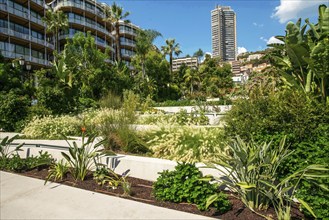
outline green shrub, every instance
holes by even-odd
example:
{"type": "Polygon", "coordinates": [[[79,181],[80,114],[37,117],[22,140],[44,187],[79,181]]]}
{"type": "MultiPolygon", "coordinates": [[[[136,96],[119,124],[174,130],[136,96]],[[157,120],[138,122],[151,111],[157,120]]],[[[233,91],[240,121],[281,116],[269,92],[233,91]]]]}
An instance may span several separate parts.
{"type": "MultiPolygon", "coordinates": [[[[283,136],[287,136],[286,142],[290,150],[294,151],[282,164],[279,168],[278,173],[282,178],[299,170],[306,167],[312,163],[323,164],[329,164],[329,106],[315,101],[312,97],[308,97],[303,93],[297,91],[287,90],[277,91],[276,94],[268,94],[267,96],[255,95],[247,99],[240,99],[232,106],[232,110],[228,112],[225,118],[226,125],[225,130],[226,135],[230,137],[238,135],[245,140],[250,140],[253,138],[255,142],[268,142],[272,140],[273,144],[277,145],[283,136]]],[[[306,201],[313,209],[316,215],[320,218],[328,218],[329,202],[328,193],[314,184],[307,183],[302,181],[298,192],[298,196],[306,201]],[[311,194],[308,189],[312,189],[311,194]]],[[[320,183],[328,183],[329,180],[321,179],[320,183]]]]}
{"type": "Polygon", "coordinates": [[[48,174],[45,180],[44,184],[46,184],[48,181],[53,179],[54,181],[61,180],[66,176],[69,171],[68,165],[69,164],[62,159],[59,162],[55,163],[53,163],[50,167],[48,171],[48,174]]]}
{"type": "Polygon", "coordinates": [[[111,91],[108,92],[108,93],[99,100],[99,104],[102,108],[119,109],[122,107],[122,100],[120,96],[111,91]]]}
{"type": "Polygon", "coordinates": [[[13,154],[11,158],[1,159],[1,169],[8,170],[16,172],[22,172],[34,169],[34,168],[43,169],[48,167],[54,161],[51,155],[47,152],[43,153],[44,152],[40,151],[38,156],[33,156],[25,158],[21,158],[18,154],[13,154]]]}
{"type": "Polygon", "coordinates": [[[8,93],[6,92],[0,92],[0,129],[2,129],[5,131],[21,131],[22,128],[24,124],[25,118],[27,117],[28,113],[28,109],[30,105],[30,101],[28,97],[28,96],[18,94],[12,90],[11,89],[8,93]]]}
{"type": "MultiPolygon", "coordinates": [[[[245,142],[238,138],[229,144],[230,156],[220,158],[219,162],[217,163],[220,167],[212,165],[209,166],[216,169],[228,179],[218,177],[218,180],[228,187],[231,191],[237,193],[243,203],[251,210],[260,215],[257,210],[267,209],[270,205],[274,207],[279,220],[290,220],[291,206],[297,189],[301,180],[312,180],[315,178],[329,178],[329,169],[322,165],[310,165],[303,169],[297,171],[281,180],[279,179],[278,168],[291,153],[285,145],[285,137],[281,140],[279,146],[274,147],[269,143],[258,144],[254,142],[245,142]]],[[[306,203],[302,200],[298,199],[311,213],[312,211],[306,203]]],[[[209,205],[216,197],[216,195],[208,198],[209,205]]]]}
{"type": "MultiPolygon", "coordinates": [[[[160,174],[153,186],[153,192],[156,198],[161,200],[175,202],[177,203],[182,202],[186,202],[196,204],[200,210],[206,210],[206,201],[207,197],[213,194],[218,191],[218,185],[207,182],[200,180],[203,177],[201,172],[196,168],[194,164],[189,164],[183,163],[177,165],[174,171],[170,171],[166,170],[158,174],[160,174]]],[[[228,200],[226,195],[222,193],[219,193],[220,196],[217,199],[213,204],[216,209],[222,213],[226,212],[231,208],[231,204],[228,200]]]]}

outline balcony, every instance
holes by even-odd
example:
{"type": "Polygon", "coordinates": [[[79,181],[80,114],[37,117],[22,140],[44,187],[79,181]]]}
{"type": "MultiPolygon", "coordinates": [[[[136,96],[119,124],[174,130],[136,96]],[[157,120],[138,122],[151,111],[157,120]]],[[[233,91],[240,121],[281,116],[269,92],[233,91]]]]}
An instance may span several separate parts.
{"type": "Polygon", "coordinates": [[[33,2],[43,7],[44,7],[44,2],[41,0],[32,0],[32,2],[33,2]]]}
{"type": "Polygon", "coordinates": [[[1,27],[0,30],[0,32],[10,36],[16,37],[21,39],[33,42],[38,44],[41,45],[45,46],[49,48],[54,49],[54,45],[50,43],[45,41],[46,40],[36,38],[28,35],[29,34],[25,34],[18,32],[14,31],[10,29],[1,27]]]}
{"type": "Polygon", "coordinates": [[[95,15],[96,15],[101,18],[105,18],[105,14],[101,11],[98,9],[92,9],[87,7],[86,8],[84,4],[80,4],[73,2],[66,1],[64,2],[59,2],[54,9],[55,11],[61,8],[62,7],[72,7],[80,9],[86,11],[90,12],[95,15]]]}
{"type": "Polygon", "coordinates": [[[132,35],[133,36],[137,36],[136,32],[135,32],[132,30],[130,30],[120,29],[120,35],[123,34],[132,35]]]}
{"type": "Polygon", "coordinates": [[[110,33],[106,30],[103,28],[96,26],[98,25],[92,24],[91,24],[87,22],[83,19],[83,20],[73,18],[69,18],[69,23],[73,23],[80,24],[80,25],[88,27],[101,32],[107,35],[110,35],[110,33]]]}
{"type": "Polygon", "coordinates": [[[136,43],[135,42],[131,42],[123,41],[119,43],[122,45],[120,46],[127,46],[132,47],[136,47],[136,43]]]}
{"type": "Polygon", "coordinates": [[[7,51],[3,50],[2,52],[1,50],[2,55],[7,58],[14,59],[22,57],[26,60],[24,61],[30,61],[28,62],[35,63],[41,65],[47,66],[51,66],[51,65],[50,61],[43,59],[33,57],[29,55],[24,55],[16,53],[11,51],[7,51]]]}

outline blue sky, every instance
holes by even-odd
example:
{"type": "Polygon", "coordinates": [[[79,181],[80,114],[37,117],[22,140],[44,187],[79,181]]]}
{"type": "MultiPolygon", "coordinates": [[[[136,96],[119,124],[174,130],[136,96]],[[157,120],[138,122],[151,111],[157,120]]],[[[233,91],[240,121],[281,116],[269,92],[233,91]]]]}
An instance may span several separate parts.
{"type": "MultiPolygon", "coordinates": [[[[206,52],[211,52],[211,37],[210,12],[217,4],[220,5],[230,6],[236,12],[237,18],[237,34],[238,46],[240,50],[255,51],[265,49],[268,41],[273,39],[274,35],[284,35],[285,26],[288,20],[296,21],[296,18],[302,17],[303,19],[310,17],[312,22],[317,20],[317,8],[319,4],[323,3],[328,5],[328,0],[255,0],[251,1],[247,0],[223,0],[219,1],[211,0],[184,0],[180,1],[176,0],[118,0],[117,3],[130,13],[129,19],[135,24],[144,29],[153,29],[159,31],[164,36],[157,39],[154,43],[159,47],[165,44],[165,39],[170,38],[175,38],[180,45],[183,53],[179,56],[191,55],[200,48],[206,52]]],[[[111,5],[112,1],[100,1],[111,5]]]]}

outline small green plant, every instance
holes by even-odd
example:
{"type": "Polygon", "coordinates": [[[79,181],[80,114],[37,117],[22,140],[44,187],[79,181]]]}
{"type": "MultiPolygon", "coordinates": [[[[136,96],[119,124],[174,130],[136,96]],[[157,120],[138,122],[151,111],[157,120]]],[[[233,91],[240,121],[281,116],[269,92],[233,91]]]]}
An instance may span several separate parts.
{"type": "Polygon", "coordinates": [[[8,137],[10,136],[7,136],[3,139],[1,140],[0,145],[0,158],[1,160],[5,160],[9,158],[13,153],[17,153],[18,151],[22,151],[22,149],[21,149],[24,144],[25,143],[22,143],[17,146],[11,150],[10,149],[11,146],[13,141],[19,136],[17,135],[16,135],[11,138],[8,137]]]}
{"type": "Polygon", "coordinates": [[[28,168],[25,160],[21,158],[17,153],[16,155],[14,155],[10,158],[5,166],[5,169],[8,170],[16,172],[21,172],[28,169],[26,168],[28,168]]]}
{"type": "Polygon", "coordinates": [[[127,179],[127,175],[121,175],[121,176],[117,174],[112,170],[104,167],[105,166],[101,166],[94,172],[93,177],[94,175],[94,180],[96,181],[98,185],[106,186],[113,189],[117,189],[120,185],[121,186],[124,192],[123,196],[130,196],[132,192],[131,189],[131,185],[128,181],[127,179]]]}
{"type": "Polygon", "coordinates": [[[45,168],[48,168],[54,161],[53,157],[47,151],[45,152],[41,151],[39,151],[39,155],[34,157],[35,156],[27,157],[25,160],[26,166],[27,164],[27,169],[30,170],[36,168],[39,170],[41,170],[45,168]]]}
{"type": "Polygon", "coordinates": [[[201,172],[196,168],[194,164],[181,163],[177,165],[174,171],[170,171],[166,170],[162,172],[153,186],[153,192],[156,198],[161,200],[168,201],[176,202],[177,203],[182,202],[186,202],[196,204],[200,210],[207,210],[206,201],[207,197],[217,192],[219,193],[217,198],[213,205],[216,209],[222,213],[226,212],[231,208],[231,204],[228,200],[226,195],[218,191],[218,185],[207,182],[201,180],[203,177],[201,172]]]}
{"type": "Polygon", "coordinates": [[[59,180],[63,180],[63,179],[67,174],[69,172],[68,163],[62,159],[57,163],[54,163],[51,165],[44,183],[45,184],[50,180],[58,181],[59,180]]]}
{"type": "Polygon", "coordinates": [[[95,158],[104,155],[104,154],[101,149],[98,149],[103,145],[104,141],[104,140],[98,142],[93,145],[94,142],[96,138],[95,134],[90,135],[87,139],[87,141],[85,141],[85,134],[83,131],[82,138],[82,143],[80,148],[77,143],[75,141],[73,142],[73,146],[68,142],[66,136],[65,138],[70,147],[69,148],[69,154],[62,152],[63,156],[70,166],[70,170],[69,170],[75,179],[75,180],[79,180],[83,181],[85,178],[89,170],[90,171],[93,167],[95,158]]]}

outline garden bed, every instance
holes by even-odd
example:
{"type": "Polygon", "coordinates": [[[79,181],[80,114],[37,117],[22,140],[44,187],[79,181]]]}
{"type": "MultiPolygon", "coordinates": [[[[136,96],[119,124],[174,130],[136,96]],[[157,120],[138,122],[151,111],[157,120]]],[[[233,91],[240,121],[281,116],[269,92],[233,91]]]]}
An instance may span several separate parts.
{"type": "MultiPolygon", "coordinates": [[[[184,203],[177,203],[161,201],[156,200],[152,194],[152,188],[153,182],[136,178],[131,177],[127,177],[128,182],[131,183],[132,188],[131,189],[132,194],[129,196],[123,196],[123,191],[121,187],[114,189],[103,186],[98,185],[93,178],[92,172],[90,173],[84,181],[75,181],[73,177],[69,173],[66,178],[58,182],[58,183],[79,188],[96,192],[100,193],[132,200],[166,208],[192,213],[205,216],[212,217],[225,220],[226,219],[232,220],[237,219],[249,220],[265,219],[245,208],[242,202],[234,197],[231,193],[227,192],[230,201],[232,205],[232,209],[224,214],[220,214],[213,209],[206,211],[201,211],[197,209],[196,205],[184,203]]],[[[48,174],[48,169],[37,170],[39,169],[34,169],[29,171],[20,173],[22,175],[40,179],[45,179],[48,174]]],[[[292,219],[304,219],[304,217],[295,206],[292,210],[292,219]]],[[[263,215],[274,217],[276,216],[274,210],[271,208],[265,212],[262,212],[263,215]]]]}

